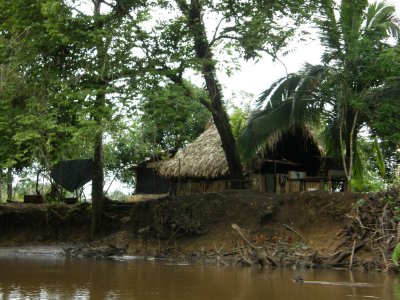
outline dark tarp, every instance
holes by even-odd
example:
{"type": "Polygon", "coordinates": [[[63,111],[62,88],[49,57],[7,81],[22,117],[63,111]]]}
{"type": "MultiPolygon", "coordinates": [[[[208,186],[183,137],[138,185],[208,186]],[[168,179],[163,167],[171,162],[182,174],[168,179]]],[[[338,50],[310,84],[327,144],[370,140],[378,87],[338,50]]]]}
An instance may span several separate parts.
{"type": "Polygon", "coordinates": [[[52,169],[50,175],[53,180],[61,186],[67,190],[72,192],[84,186],[88,182],[92,180],[92,171],[93,163],[92,159],[82,159],[80,160],[71,160],[59,161],[52,169]]]}

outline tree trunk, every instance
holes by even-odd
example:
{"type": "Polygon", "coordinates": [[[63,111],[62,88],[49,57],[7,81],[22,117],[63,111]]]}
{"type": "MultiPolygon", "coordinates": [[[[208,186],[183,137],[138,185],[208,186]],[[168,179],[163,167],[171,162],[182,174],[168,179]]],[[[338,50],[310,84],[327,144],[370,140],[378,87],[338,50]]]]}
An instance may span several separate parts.
{"type": "Polygon", "coordinates": [[[101,224],[102,214],[104,206],[104,196],[103,189],[104,183],[103,160],[103,143],[102,130],[96,134],[95,140],[94,153],[93,163],[92,184],[92,207],[91,230],[91,239],[95,239],[94,238],[101,224]]]}
{"type": "Polygon", "coordinates": [[[13,197],[13,177],[12,168],[9,167],[7,170],[7,201],[11,201],[13,197]]]}
{"type": "Polygon", "coordinates": [[[2,198],[3,186],[4,180],[3,175],[3,171],[4,170],[0,169],[0,173],[1,171],[0,176],[0,203],[2,203],[3,197],[2,198]]]}
{"type": "Polygon", "coordinates": [[[354,147],[354,138],[357,120],[358,114],[358,110],[356,110],[354,114],[352,113],[346,118],[346,122],[344,122],[344,117],[341,118],[340,129],[339,135],[341,148],[342,152],[342,163],[346,177],[346,184],[345,191],[351,191],[351,183],[353,171],[354,147]],[[346,135],[345,138],[345,145],[343,145],[343,132],[344,130],[346,135]],[[345,151],[343,151],[343,147],[345,147],[345,151]],[[351,127],[348,125],[351,124],[351,127]],[[345,126],[345,128],[342,127],[345,126]]]}
{"type": "Polygon", "coordinates": [[[185,1],[180,0],[176,0],[182,12],[188,19],[188,26],[194,37],[194,49],[196,54],[196,58],[201,61],[201,72],[206,84],[211,103],[203,103],[212,114],[214,122],[221,138],[222,143],[222,147],[225,153],[228,165],[231,184],[232,188],[241,188],[243,181],[243,172],[240,158],[237,152],[236,143],[231,128],[228,116],[223,105],[223,99],[221,87],[217,79],[215,62],[212,51],[209,45],[204,24],[202,20],[202,6],[198,0],[192,0],[189,6],[185,1]]]}
{"type": "MultiPolygon", "coordinates": [[[[103,41],[101,39],[96,47],[97,53],[96,54],[99,76],[96,80],[96,85],[99,90],[96,96],[94,106],[94,110],[92,114],[98,130],[94,138],[94,148],[92,182],[92,207],[91,230],[91,239],[94,239],[96,234],[101,226],[101,223],[104,205],[104,194],[103,190],[104,184],[104,177],[103,140],[103,135],[102,124],[104,119],[106,87],[107,83],[101,80],[102,73],[101,68],[106,65],[107,57],[107,51],[103,41]],[[101,87],[98,87],[99,83],[101,87]]],[[[94,0],[94,16],[97,17],[101,15],[100,7],[101,7],[102,0],[94,0]]],[[[102,26],[100,22],[98,26],[102,26]]]]}

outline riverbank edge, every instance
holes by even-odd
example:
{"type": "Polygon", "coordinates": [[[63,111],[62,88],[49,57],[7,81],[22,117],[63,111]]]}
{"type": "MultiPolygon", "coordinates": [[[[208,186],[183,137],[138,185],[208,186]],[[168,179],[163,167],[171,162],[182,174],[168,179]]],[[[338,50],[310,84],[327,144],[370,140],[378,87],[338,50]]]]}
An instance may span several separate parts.
{"type": "Polygon", "coordinates": [[[138,257],[154,260],[167,260],[171,262],[223,266],[282,267],[360,269],[366,271],[397,271],[391,260],[391,254],[397,242],[396,237],[397,232],[396,212],[399,195],[398,190],[379,194],[307,193],[300,195],[263,195],[255,193],[231,192],[176,198],[168,197],[161,199],[131,204],[117,204],[106,211],[108,228],[94,241],[89,241],[85,233],[88,211],[88,205],[40,207],[0,207],[1,240],[0,247],[27,247],[27,253],[31,247],[45,246],[62,247],[65,257],[103,259],[122,259],[129,257],[138,257]],[[313,239],[318,238],[318,230],[324,223],[328,223],[325,240],[318,244],[313,239]],[[17,226],[11,219],[26,220],[17,226]],[[30,227],[26,229],[26,223],[31,223],[30,227]],[[42,236],[32,233],[43,232],[42,236]]]}

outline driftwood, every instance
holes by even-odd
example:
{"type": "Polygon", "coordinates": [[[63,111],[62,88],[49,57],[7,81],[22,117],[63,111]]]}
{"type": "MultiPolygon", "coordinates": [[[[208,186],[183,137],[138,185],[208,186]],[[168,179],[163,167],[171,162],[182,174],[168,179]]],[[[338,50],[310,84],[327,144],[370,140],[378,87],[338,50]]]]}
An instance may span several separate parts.
{"type": "Polygon", "coordinates": [[[272,266],[277,266],[277,264],[273,258],[268,254],[268,250],[263,248],[259,248],[252,244],[246,235],[245,231],[236,224],[231,224],[232,227],[246,245],[244,251],[242,251],[241,256],[244,262],[247,264],[261,268],[268,264],[272,266]]]}
{"type": "Polygon", "coordinates": [[[222,257],[223,255],[222,251],[225,245],[225,243],[218,249],[214,241],[214,247],[215,251],[217,254],[217,260],[220,264],[221,263],[226,266],[229,265],[222,257]]]}
{"type": "Polygon", "coordinates": [[[304,242],[306,241],[303,235],[301,234],[293,228],[290,226],[286,224],[282,224],[284,227],[292,231],[299,236],[302,240],[304,242]]]}
{"type": "Polygon", "coordinates": [[[337,266],[342,264],[343,260],[350,256],[354,256],[354,252],[355,253],[363,247],[366,243],[365,241],[360,241],[356,243],[355,244],[350,251],[339,251],[330,256],[327,261],[326,264],[332,266],[337,266]]]}
{"type": "Polygon", "coordinates": [[[297,283],[306,284],[328,285],[337,286],[359,287],[373,287],[376,285],[368,283],[363,283],[345,282],[339,282],[321,281],[310,281],[295,279],[297,280],[293,280],[297,283]]]}
{"type": "Polygon", "coordinates": [[[353,244],[353,245],[350,258],[349,269],[351,269],[353,264],[353,260],[355,251],[356,242],[354,239],[353,244]]]}

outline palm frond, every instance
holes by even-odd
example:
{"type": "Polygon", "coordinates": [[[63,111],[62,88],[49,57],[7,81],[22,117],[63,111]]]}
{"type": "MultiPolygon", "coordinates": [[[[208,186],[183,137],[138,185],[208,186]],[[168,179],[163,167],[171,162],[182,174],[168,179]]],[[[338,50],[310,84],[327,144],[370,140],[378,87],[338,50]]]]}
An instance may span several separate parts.
{"type": "Polygon", "coordinates": [[[259,107],[266,104],[272,108],[277,106],[281,104],[282,102],[287,100],[293,92],[301,78],[298,74],[290,74],[286,77],[281,78],[276,81],[265,91],[259,97],[256,102],[259,107]]]}
{"type": "Polygon", "coordinates": [[[363,178],[364,171],[365,169],[363,160],[362,160],[357,141],[356,137],[354,140],[353,147],[353,157],[352,174],[352,178],[360,182],[363,182],[363,178]]]}
{"type": "Polygon", "coordinates": [[[392,37],[397,38],[399,37],[399,33],[400,31],[399,26],[395,19],[395,7],[386,3],[388,2],[378,2],[369,5],[366,17],[366,23],[365,28],[366,32],[371,31],[383,31],[380,36],[381,39],[385,34],[392,37]]]}
{"type": "Polygon", "coordinates": [[[249,161],[255,154],[273,134],[281,133],[289,130],[290,128],[298,126],[304,126],[309,122],[315,122],[319,113],[311,111],[312,105],[310,105],[310,101],[299,101],[290,100],[282,102],[278,107],[256,111],[250,118],[247,125],[238,139],[238,149],[244,162],[249,161]]]}
{"type": "Polygon", "coordinates": [[[341,158],[343,148],[342,150],[340,146],[339,129],[339,118],[335,115],[327,121],[326,127],[324,129],[322,133],[322,137],[325,145],[326,147],[326,154],[335,158],[341,158]]]}
{"type": "Polygon", "coordinates": [[[374,138],[373,148],[376,153],[377,166],[382,177],[384,177],[386,173],[385,169],[385,165],[383,156],[377,137],[374,138]]]}
{"type": "Polygon", "coordinates": [[[331,58],[339,55],[341,51],[341,45],[340,38],[341,34],[335,14],[335,9],[336,3],[332,0],[323,0],[320,4],[321,13],[323,17],[317,22],[320,32],[320,38],[322,45],[326,47],[326,50],[324,54],[324,60],[327,64],[331,59],[331,58]]]}
{"type": "Polygon", "coordinates": [[[259,107],[263,106],[268,100],[269,102],[269,98],[271,94],[281,83],[287,79],[287,77],[283,77],[281,78],[280,78],[271,84],[269,88],[260,94],[259,98],[256,101],[256,105],[259,107]]]}
{"type": "Polygon", "coordinates": [[[340,8],[340,23],[343,42],[347,53],[350,51],[352,51],[355,44],[359,39],[361,32],[364,14],[363,12],[365,11],[368,5],[368,0],[356,0],[352,1],[348,0],[342,0],[340,8]]]}
{"type": "Polygon", "coordinates": [[[238,149],[244,161],[248,161],[264,144],[269,137],[279,132],[284,132],[295,126],[305,126],[306,123],[318,124],[324,104],[316,97],[322,76],[326,70],[326,66],[306,64],[299,73],[294,73],[287,76],[276,81],[265,91],[260,96],[258,100],[259,109],[250,116],[247,126],[238,139],[238,149]]]}
{"type": "Polygon", "coordinates": [[[292,73],[273,82],[269,88],[263,92],[262,92],[256,102],[258,108],[269,106],[273,108],[280,105],[284,101],[300,98],[304,98],[304,94],[308,93],[310,96],[318,88],[321,78],[328,68],[321,65],[314,65],[306,63],[299,73],[292,73]]]}

